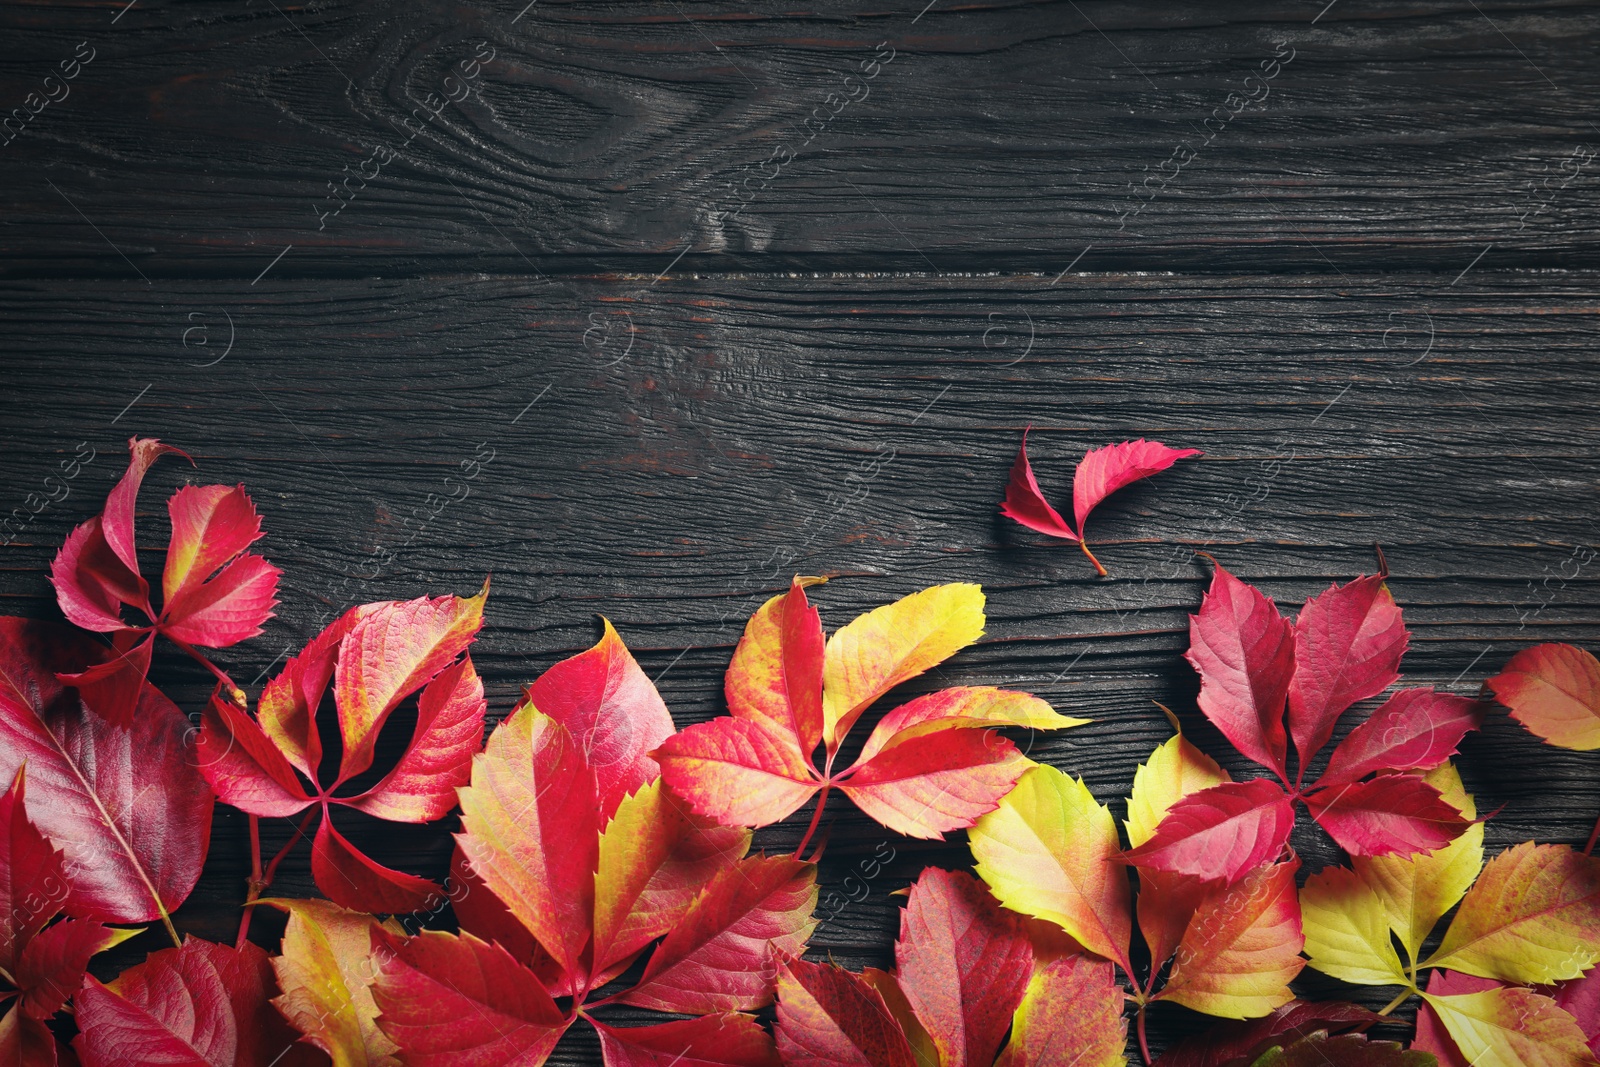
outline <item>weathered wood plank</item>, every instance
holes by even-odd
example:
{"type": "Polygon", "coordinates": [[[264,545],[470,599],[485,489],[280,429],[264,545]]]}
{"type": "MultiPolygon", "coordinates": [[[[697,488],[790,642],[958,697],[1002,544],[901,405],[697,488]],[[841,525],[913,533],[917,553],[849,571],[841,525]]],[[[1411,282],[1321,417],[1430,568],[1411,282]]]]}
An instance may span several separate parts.
{"type": "Polygon", "coordinates": [[[289,245],[276,276],[611,270],[697,269],[1061,270],[1082,253],[1084,269],[1461,271],[1484,252],[1478,268],[1598,266],[1595,149],[1600,11],[1581,0],[1388,4],[1133,3],[921,5],[883,11],[835,1],[759,15],[722,4],[503,2],[468,6],[436,0],[394,6],[362,0],[244,6],[214,2],[178,5],[9,5],[0,11],[0,110],[23,108],[1,153],[9,218],[0,239],[7,275],[255,277],[289,245]],[[81,41],[91,61],[60,82],[81,41]]]}

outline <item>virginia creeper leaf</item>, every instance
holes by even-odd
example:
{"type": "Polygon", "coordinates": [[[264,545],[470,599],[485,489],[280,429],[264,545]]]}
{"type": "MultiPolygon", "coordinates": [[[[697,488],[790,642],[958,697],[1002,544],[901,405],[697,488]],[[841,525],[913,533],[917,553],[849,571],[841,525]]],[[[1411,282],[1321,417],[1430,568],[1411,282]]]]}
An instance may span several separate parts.
{"type": "MultiPolygon", "coordinates": [[[[938,1047],[919,1019],[894,974],[888,971],[867,967],[861,974],[862,980],[880,994],[889,1013],[898,1025],[910,1046],[916,1067],[941,1067],[938,1047]]],[[[1034,920],[1023,920],[1028,925],[1043,925],[1034,920]]]]}
{"type": "Polygon", "coordinates": [[[437,896],[440,887],[428,880],[382,866],[355,848],[333,825],[325,810],[312,843],[311,868],[318,887],[333,901],[348,909],[369,908],[374,912],[399,913],[426,909],[437,896]]]}
{"type": "Polygon", "coordinates": [[[1499,702],[1509,708],[1512,716],[1540,738],[1560,747],[1583,751],[1600,748],[1600,661],[1591,653],[1567,644],[1543,644],[1519,651],[1498,674],[1485,683],[1499,702]]]}
{"type": "Polygon", "coordinates": [[[271,961],[282,993],[272,1001],[282,1014],[305,1035],[304,1040],[328,1053],[335,1067],[399,1067],[396,1046],[376,1025],[378,1010],[370,988],[377,971],[372,956],[372,935],[379,927],[397,936],[403,932],[393,919],[380,923],[370,915],[350,911],[326,901],[268,898],[262,902],[287,912],[288,918],[280,955],[271,961]]]}
{"type": "Polygon", "coordinates": [[[1382,576],[1361,576],[1341,586],[1334,585],[1305,604],[1294,626],[1295,666],[1289,690],[1289,723],[1303,767],[1331,737],[1337,718],[1355,702],[1378,694],[1399,678],[1399,665],[1409,639],[1398,608],[1382,576]]]}
{"type": "Polygon", "coordinates": [[[1112,964],[1083,955],[1056,960],[1034,971],[1013,1021],[1010,1039],[995,1067],[1125,1067],[1126,1021],[1122,1018],[1123,993],[1116,983],[1112,964]]]}
{"type": "Polygon", "coordinates": [[[300,653],[287,661],[283,670],[265,685],[258,703],[257,718],[261,729],[292,766],[312,781],[316,781],[322,757],[322,748],[316,721],[316,713],[334,673],[340,645],[350,628],[363,615],[382,606],[374,604],[353,607],[312,639],[300,653]]]}
{"type": "Polygon", "coordinates": [[[1383,901],[1354,870],[1330,865],[1308,879],[1300,895],[1306,951],[1312,967],[1341,980],[1362,985],[1409,986],[1409,980],[1395,949],[1383,901]]]}
{"type": "Polygon", "coordinates": [[[858,807],[885,826],[913,838],[941,839],[944,832],[970,826],[981,816],[994,810],[1029,764],[1011,741],[987,730],[961,729],[916,734],[898,739],[888,747],[855,764],[839,787],[858,807]]]}
{"type": "Polygon", "coordinates": [[[198,765],[219,800],[259,817],[286,817],[300,812],[314,802],[297,776],[294,767],[258,724],[218,692],[213,695],[202,715],[202,725],[197,741],[198,765]]]}
{"type": "Polygon", "coordinates": [[[1585,1036],[1590,1052],[1600,1051],[1600,968],[1592,968],[1580,978],[1559,983],[1548,991],[1559,1006],[1577,1021],[1585,1036]]]}
{"type": "Polygon", "coordinates": [[[673,927],[651,956],[638,983],[619,997],[622,1002],[664,1011],[699,1014],[759,1008],[772,1001],[772,973],[782,958],[800,953],[817,922],[812,916],[817,896],[815,865],[788,857],[753,856],[718,871],[677,925],[673,927]]]}
{"type": "Polygon", "coordinates": [[[567,729],[595,774],[602,818],[609,818],[623,798],[658,776],[660,770],[648,754],[673,734],[674,726],[662,698],[632,656],[609,621],[602,618],[603,632],[597,644],[584,652],[557,663],[527,687],[526,700],[567,729]]]}
{"type": "Polygon", "coordinates": [[[821,786],[811,765],[800,757],[792,740],[764,721],[723,717],[689,727],[668,739],[654,754],[667,785],[697,813],[730,826],[760,826],[779,821],[800,808],[821,786]]]}
{"type": "Polygon", "coordinates": [[[456,837],[477,874],[568,973],[580,974],[582,953],[590,938],[599,832],[595,776],[570,731],[526,702],[491,733],[484,752],[474,758],[470,785],[460,790],[463,833],[456,837]]]}
{"type": "Polygon", "coordinates": [[[880,751],[911,738],[956,729],[977,729],[1008,726],[1037,730],[1063,729],[1087,724],[1090,720],[1060,715],[1045,701],[1030,694],[991,687],[954,687],[916,698],[887,712],[869,736],[857,760],[857,765],[867,762],[880,751]]]}
{"type": "Polygon", "coordinates": [[[165,917],[185,899],[199,877],[210,837],[212,796],[198,770],[186,718],[155,687],[144,686],[136,714],[125,727],[94,713],[56,679],[56,672],[86,663],[97,651],[84,636],[51,623],[0,617],[0,777],[10,781],[26,760],[30,818],[64,855],[72,890],[64,910],[76,917],[111,922],[145,922],[165,917]]]}
{"type": "Polygon", "coordinates": [[[761,720],[780,736],[794,738],[800,761],[808,761],[822,739],[823,728],[822,690],[825,641],[818,611],[807,602],[804,590],[806,583],[795,576],[787,593],[770,599],[751,617],[737,646],[725,678],[725,690],[730,712],[735,718],[761,720]]]}
{"type": "Polygon", "coordinates": [[[1434,1057],[1425,1053],[1404,1050],[1397,1042],[1373,1040],[1361,1033],[1332,1036],[1317,1032],[1284,1046],[1273,1048],[1254,1060],[1250,1067],[1437,1067],[1434,1057]]]}
{"type": "Polygon", "coordinates": [[[879,993],[859,976],[830,964],[814,964],[795,958],[779,971],[776,1039],[783,1063],[791,1067],[917,1067],[911,1046],[879,993]]]}
{"type": "Polygon", "coordinates": [[[1077,467],[1074,478],[1074,505],[1075,519],[1080,536],[1086,536],[1085,527],[1090,513],[1107,497],[1128,485],[1168,469],[1179,460],[1203,455],[1199,449],[1173,449],[1159,442],[1140,439],[1107,445],[1087,452],[1077,467]]]}
{"type": "Polygon", "coordinates": [[[381,930],[373,935],[372,949],[379,968],[371,989],[379,1010],[378,1027],[399,1048],[398,1059],[408,1067],[540,1067],[569,1025],[547,992],[500,946],[486,943],[469,934],[456,935],[426,930],[409,939],[399,939],[381,930]]]}
{"type": "Polygon", "coordinates": [[[606,1067],[778,1067],[779,1061],[772,1039],[751,1017],[736,1012],[641,1027],[615,1028],[595,1022],[606,1067]]]}
{"type": "Polygon", "coordinates": [[[1282,718],[1294,668],[1295,641],[1293,628],[1279,614],[1274,602],[1217,565],[1211,586],[1202,601],[1199,613],[1190,617],[1191,647],[1185,656],[1201,676],[1199,708],[1243,755],[1284,777],[1287,742],[1282,718]]]}
{"type": "Polygon", "coordinates": [[[1107,807],[1097,804],[1085,785],[1050,766],[1032,766],[996,810],[978,821],[968,832],[978,874],[1007,908],[1058,924],[1089,951],[1120,964],[1128,974],[1132,971],[1128,951],[1131,935],[1130,892],[1113,820],[1107,807]]]}
{"type": "Polygon", "coordinates": [[[1320,790],[1305,798],[1308,810],[1338,844],[1352,855],[1378,856],[1394,854],[1405,855],[1436,850],[1458,837],[1467,825],[1455,807],[1445,802],[1434,787],[1412,774],[1385,774],[1364,782],[1356,782],[1320,790]]]}
{"type": "Polygon", "coordinates": [[[1436,768],[1454,754],[1464,734],[1482,726],[1484,705],[1461,697],[1436,692],[1431,687],[1399,690],[1366,720],[1355,728],[1335,749],[1317,784],[1324,787],[1354,782],[1374,771],[1436,768]]]}
{"type": "Polygon", "coordinates": [[[1068,523],[1045,499],[1034,474],[1027,453],[1027,435],[1029,431],[1025,429],[1019,451],[1010,472],[1005,498],[1000,509],[1002,514],[1035,531],[1076,542],[1080,539],[1068,523]]]}
{"type": "Polygon", "coordinates": [[[1186,931],[1165,987],[1156,996],[1217,1016],[1239,1019],[1261,1016],[1294,999],[1287,985],[1306,964],[1299,954],[1304,942],[1295,882],[1298,859],[1259,866],[1232,887],[1215,889],[1202,903],[1186,931]]]}
{"type": "Polygon", "coordinates": [[[1583,1034],[1575,1021],[1548,998],[1525,989],[1508,987],[1452,996],[1435,994],[1431,986],[1424,999],[1467,1063],[1477,1067],[1592,1067],[1597,1061],[1586,1045],[1583,1034]]]}
{"type": "Polygon", "coordinates": [[[65,1001],[81,985],[90,958],[139,934],[142,930],[110,928],[97,922],[75,919],[65,919],[47,928],[29,941],[20,954],[15,968],[11,973],[23,995],[21,1003],[24,1013],[41,1020],[47,1019],[61,1009],[65,1001]]]}
{"type": "Polygon", "coordinates": [[[928,868],[911,888],[909,901],[901,916],[901,931],[895,948],[901,989],[937,1047],[943,1067],[990,1067],[1027,988],[1033,952],[1023,934],[1019,917],[1000,908],[983,884],[964,873],[928,868]]]}
{"type": "MultiPolygon", "coordinates": [[[[1434,1055],[1441,1067],[1472,1067],[1462,1055],[1438,1014],[1424,999],[1418,1006],[1412,1047],[1434,1055]]],[[[1436,996],[1455,996],[1502,988],[1506,984],[1496,981],[1444,970],[1436,970],[1431,973],[1427,986],[1427,992],[1436,996]]]]}
{"type": "Polygon", "coordinates": [[[28,818],[25,802],[26,768],[19,766],[9,787],[0,799],[0,967],[8,974],[15,975],[19,958],[25,947],[61,910],[68,892],[62,856],[28,818]]]}
{"type": "Polygon", "coordinates": [[[56,1038],[42,1022],[24,1013],[19,1003],[13,1003],[0,1018],[0,1063],[8,1067],[56,1067],[61,1061],[58,1057],[58,1046],[56,1038]]]}
{"type": "Polygon", "coordinates": [[[1233,883],[1258,866],[1277,857],[1285,845],[1294,822],[1293,799],[1271,780],[1257,779],[1244,782],[1225,783],[1197,792],[1174,803],[1151,839],[1126,853],[1126,859],[1135,865],[1187,875],[1203,880],[1233,883]]]}
{"type": "Polygon", "coordinates": [[[866,708],[893,687],[920,674],[977,640],[983,634],[985,598],[979,586],[967,582],[930,587],[863,614],[828,638],[825,648],[824,677],[824,736],[830,755],[866,708]]]}
{"type": "Polygon", "coordinates": [[[1577,977],[1600,958],[1600,861],[1563,845],[1538,845],[1527,841],[1492,858],[1467,893],[1440,946],[1427,965],[1523,984],[1544,984],[1577,977]]]}

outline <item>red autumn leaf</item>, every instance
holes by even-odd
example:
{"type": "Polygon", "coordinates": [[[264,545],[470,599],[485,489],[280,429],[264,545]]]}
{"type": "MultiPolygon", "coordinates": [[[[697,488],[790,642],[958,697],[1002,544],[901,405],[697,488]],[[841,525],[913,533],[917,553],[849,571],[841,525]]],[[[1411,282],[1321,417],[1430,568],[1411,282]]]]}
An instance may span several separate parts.
{"type": "Polygon", "coordinates": [[[1454,754],[1464,734],[1482,726],[1485,706],[1465,698],[1437,692],[1431,688],[1399,690],[1337,746],[1317,785],[1327,787],[1352,782],[1380,770],[1433,769],[1454,754]]]}
{"type": "Polygon", "coordinates": [[[778,1067],[779,1061],[771,1037],[749,1016],[735,1012],[641,1027],[615,1028],[596,1022],[605,1067],[778,1067]]]}
{"type": "Polygon", "coordinates": [[[783,1062],[790,1067],[917,1067],[908,1039],[879,992],[859,976],[830,964],[816,964],[797,959],[789,962],[779,974],[776,1038],[783,1062]]]}
{"type": "Polygon", "coordinates": [[[1351,783],[1314,792],[1305,798],[1310,813],[1349,854],[1361,856],[1405,855],[1436,850],[1458,837],[1470,822],[1444,800],[1434,786],[1413,775],[1385,774],[1366,782],[1351,783]]]}
{"type": "Polygon", "coordinates": [[[156,952],[106,986],[89,977],[73,999],[81,1033],[72,1041],[84,1067],[126,1067],[130,1064],[169,1064],[181,1067],[293,1067],[327,1062],[323,1054],[304,1045],[268,1000],[278,989],[265,952],[249,942],[237,949],[189,937],[181,947],[156,952]]]}
{"type": "Polygon", "coordinates": [[[1206,881],[1220,880],[1232,883],[1251,870],[1276,858],[1286,843],[1294,822],[1293,799],[1278,786],[1265,778],[1248,781],[1224,783],[1187,796],[1173,805],[1149,841],[1125,854],[1129,863],[1187,875],[1206,881]]]}
{"type": "Polygon", "coordinates": [[[1578,1023],[1583,1032],[1590,1052],[1600,1053],[1600,967],[1593,967],[1581,977],[1558,983],[1546,990],[1554,1001],[1578,1023]]]}
{"type": "Polygon", "coordinates": [[[901,932],[895,947],[899,982],[907,1000],[939,1050],[943,1067],[990,1067],[1026,991],[1034,953],[1024,934],[1020,915],[1001,909],[984,885],[968,874],[929,868],[920,877],[901,916],[901,932]]]}
{"type": "Polygon", "coordinates": [[[456,789],[468,781],[472,757],[479,750],[486,704],[481,683],[466,652],[481,625],[487,586],[473,598],[443,597],[371,604],[352,609],[309,643],[264,689],[254,720],[217,695],[205,711],[198,742],[199,767],[219,799],[258,817],[287,817],[317,804],[322,816],[313,844],[312,867],[319,889],[332,900],[352,910],[399,912],[422,908],[439,889],[432,882],[379,865],[355,849],[332,825],[331,808],[343,805],[394,822],[423,823],[442,817],[456,803],[456,789]],[[417,719],[412,738],[397,764],[372,787],[352,797],[342,787],[371,766],[376,739],[396,706],[418,693],[417,719]],[[325,787],[320,780],[321,750],[315,712],[331,680],[343,746],[338,773],[325,787]]]}
{"type": "Polygon", "coordinates": [[[26,761],[30,819],[65,857],[71,892],[63,910],[74,917],[111,922],[165,921],[197,882],[209,843],[213,798],[196,765],[196,753],[186,717],[153,686],[143,686],[136,715],[124,726],[91,711],[76,691],[63,687],[56,676],[92,662],[105,651],[81,634],[53,623],[0,617],[0,776],[11,780],[26,761]]]}
{"type": "Polygon", "coordinates": [[[1496,676],[1485,683],[1498,702],[1509,708],[1513,717],[1540,738],[1560,747],[1583,751],[1600,748],[1600,660],[1587,651],[1565,644],[1543,644],[1519,651],[1496,676]]]}
{"type": "Polygon", "coordinates": [[[1258,1019],[1220,1023],[1201,1035],[1185,1039],[1158,1058],[1154,1067],[1232,1067],[1237,1063],[1248,1065],[1274,1045],[1288,1044],[1320,1031],[1334,1033],[1350,1028],[1369,1026],[1384,1019],[1371,1010],[1346,1002],[1315,1002],[1293,1001],[1258,1019]]]}
{"type": "Polygon", "coordinates": [[[140,930],[117,929],[86,920],[65,919],[47,928],[31,940],[22,951],[13,974],[18,988],[23,992],[23,1010],[35,1018],[43,1020],[56,1013],[82,982],[90,958],[136,935],[140,930]]]}
{"type": "Polygon", "coordinates": [[[820,621],[805,596],[807,581],[796,577],[786,593],[768,600],[749,622],[727,673],[731,715],[690,727],[666,740],[653,754],[669,787],[699,814],[729,825],[761,826],[786,818],[819,792],[842,791],[875,820],[908,836],[936,839],[994,809],[1028,764],[996,728],[1060,729],[1084,722],[1059,715],[1035,696],[988,687],[960,687],[922,696],[886,713],[852,766],[835,771],[833,761],[846,734],[867,708],[895,686],[929,669],[981,635],[984,618],[982,591],[968,583],[931,587],[858,617],[823,643],[819,670],[820,621]],[[819,740],[826,744],[820,768],[813,756],[819,740]]]}
{"type": "Polygon", "coordinates": [[[65,1051],[69,1057],[71,1051],[61,1049],[51,1031],[40,1021],[24,1013],[20,1004],[13,1003],[0,1019],[0,1063],[10,1067],[54,1067],[64,1061],[61,1054],[65,1051]]]}
{"type": "Polygon", "coordinates": [[[1045,499],[1034,475],[1027,455],[1025,430],[1022,444],[1011,471],[1005,499],[1001,507],[1002,514],[1033,530],[1078,543],[1102,577],[1107,573],[1087,547],[1085,529],[1090,514],[1103,500],[1122,488],[1167,469],[1179,460],[1204,454],[1198,449],[1174,449],[1157,442],[1141,439],[1108,445],[1089,451],[1078,464],[1074,479],[1074,509],[1077,533],[1045,499]]]}
{"type": "Polygon", "coordinates": [[[1295,669],[1289,692],[1289,724],[1303,768],[1330,738],[1338,717],[1356,701],[1377,695],[1400,677],[1398,668],[1409,639],[1399,610],[1382,576],[1362,576],[1342,586],[1335,585],[1306,603],[1295,624],[1295,669]]]}
{"type": "Polygon", "coordinates": [[[1270,599],[1217,565],[1210,589],[1204,597],[1199,613],[1190,617],[1191,648],[1185,656],[1201,676],[1200,709],[1243,755],[1275,771],[1282,778],[1286,778],[1286,737],[1283,722],[1285,705],[1294,668],[1294,631],[1270,599]]]}

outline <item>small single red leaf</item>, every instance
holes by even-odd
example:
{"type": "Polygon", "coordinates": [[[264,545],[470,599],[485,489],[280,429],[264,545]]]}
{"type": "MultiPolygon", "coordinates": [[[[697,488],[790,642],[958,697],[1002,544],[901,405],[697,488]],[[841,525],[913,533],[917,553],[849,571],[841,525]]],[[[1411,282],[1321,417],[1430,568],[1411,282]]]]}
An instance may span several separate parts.
{"type": "Polygon", "coordinates": [[[1203,455],[1199,449],[1173,449],[1161,443],[1142,439],[1113,444],[1089,451],[1078,464],[1074,479],[1074,510],[1079,536],[1085,536],[1085,526],[1091,512],[1107,497],[1128,485],[1168,469],[1179,460],[1203,455]]]}
{"type": "Polygon", "coordinates": [[[198,767],[220,800],[258,817],[288,817],[303,810],[313,802],[287,759],[256,723],[218,693],[214,693],[203,713],[197,743],[198,767]]]}
{"type": "Polygon", "coordinates": [[[779,1061],[771,1036],[749,1015],[726,1013],[642,1027],[614,1028],[595,1021],[594,1026],[599,1036],[605,1067],[778,1067],[779,1061]]]}
{"type": "Polygon", "coordinates": [[[944,832],[973,826],[977,819],[995,809],[1030,764],[1009,740],[989,729],[957,729],[911,736],[853,766],[839,788],[865,812],[888,828],[915,838],[942,839],[944,832]]]}
{"type": "Polygon", "coordinates": [[[1397,606],[1382,576],[1361,576],[1342,586],[1335,585],[1307,602],[1295,623],[1295,669],[1289,692],[1289,723],[1303,766],[1330,738],[1339,716],[1356,701],[1377,695],[1400,677],[1398,666],[1410,639],[1397,606]]]}
{"type": "Polygon", "coordinates": [[[667,739],[653,754],[668,787],[697,813],[731,826],[763,826],[781,820],[800,808],[821,787],[813,767],[801,757],[793,740],[763,720],[723,717],[689,727],[667,739]]]}
{"type": "Polygon", "coordinates": [[[0,798],[0,968],[15,977],[20,956],[29,943],[61,909],[66,900],[68,890],[61,855],[28,818],[25,803],[25,768],[18,768],[9,788],[0,798]]]}
{"type": "Polygon", "coordinates": [[[982,883],[966,873],[928,868],[911,889],[896,947],[900,987],[940,1052],[942,1067],[990,1067],[1026,991],[1033,964],[1033,951],[1024,934],[1021,916],[1002,909],[982,883]]]}
{"type": "Polygon", "coordinates": [[[823,736],[822,686],[825,643],[819,613],[808,603],[801,578],[795,577],[787,593],[769,600],[752,616],[734,652],[725,679],[725,691],[731,715],[736,718],[763,721],[780,734],[793,735],[801,760],[809,760],[823,736]]]}
{"type": "Polygon", "coordinates": [[[57,676],[62,683],[78,689],[84,703],[108,721],[121,726],[127,726],[131,721],[146,681],[152,659],[154,639],[152,631],[127,629],[112,634],[112,645],[104,660],[75,673],[62,673],[57,676]]]}
{"type": "Polygon", "coordinates": [[[1281,616],[1272,600],[1217,565],[1214,578],[1198,613],[1190,617],[1191,647],[1185,656],[1201,675],[1200,709],[1242,754],[1284,776],[1287,745],[1283,717],[1290,681],[1294,671],[1294,630],[1281,616]]]}
{"type": "Polygon", "coordinates": [[[439,898],[440,888],[431,881],[382,866],[354,848],[332,825],[326,811],[313,841],[311,866],[318,888],[336,903],[348,909],[378,913],[402,913],[424,909],[439,898]]]}
{"type": "Polygon", "coordinates": [[[1469,824],[1453,806],[1444,801],[1436,787],[1413,775],[1394,774],[1313,792],[1305,800],[1312,815],[1344,850],[1355,856],[1405,855],[1434,851],[1455,839],[1469,824]]]}
{"type": "Polygon", "coordinates": [[[1600,748],[1600,660],[1587,651],[1565,644],[1543,644],[1519,651],[1496,676],[1486,682],[1498,702],[1509,708],[1512,716],[1534,734],[1559,747],[1585,751],[1600,748]]]}
{"type": "Polygon", "coordinates": [[[773,980],[779,960],[800,953],[816,924],[812,917],[817,895],[815,865],[789,857],[752,856],[718,872],[680,922],[668,934],[652,954],[637,985],[620,996],[621,1002],[664,1011],[694,1014],[756,1009],[771,1002],[773,980]]]}
{"type": "Polygon", "coordinates": [[[1326,787],[1356,781],[1370,773],[1385,770],[1429,769],[1442,763],[1455,753],[1464,734],[1481,726],[1485,709],[1481,703],[1435,691],[1431,687],[1399,690],[1336,747],[1318,784],[1326,787]]]}
{"type": "Polygon", "coordinates": [[[648,754],[674,733],[674,726],[667,709],[653,683],[645,675],[608,620],[604,620],[602,637],[592,648],[555,664],[526,689],[526,699],[569,731],[595,773],[602,820],[610,817],[623,798],[660,774],[658,767],[648,754]]]}
{"type": "Polygon", "coordinates": [[[11,973],[23,995],[23,1010],[35,1018],[43,1020],[55,1014],[82,983],[89,958],[135,935],[141,931],[109,928],[99,923],[74,919],[65,919],[46,929],[27,943],[11,973]]]}
{"type": "Polygon", "coordinates": [[[1150,840],[1124,855],[1133,864],[1230,884],[1264,863],[1274,860],[1283,849],[1294,823],[1293,800],[1271,780],[1257,779],[1243,782],[1221,784],[1190,795],[1174,803],[1150,840]]]}
{"type": "Polygon", "coordinates": [[[1010,473],[1005,499],[1000,508],[1002,514],[1035,531],[1076,542],[1080,539],[1063,518],[1044,498],[1031,467],[1026,448],[1027,432],[1025,429],[1022,442],[1010,473]]]}
{"type": "Polygon", "coordinates": [[[880,993],[859,976],[830,964],[816,964],[797,959],[789,962],[778,974],[777,1045],[787,1067],[918,1067],[912,1048],[880,993]]]}
{"type": "Polygon", "coordinates": [[[381,930],[373,934],[373,954],[379,968],[371,991],[380,1010],[378,1026],[399,1048],[401,1061],[411,1067],[532,1067],[543,1063],[569,1024],[544,988],[502,948],[471,936],[427,931],[403,940],[381,930]]]}

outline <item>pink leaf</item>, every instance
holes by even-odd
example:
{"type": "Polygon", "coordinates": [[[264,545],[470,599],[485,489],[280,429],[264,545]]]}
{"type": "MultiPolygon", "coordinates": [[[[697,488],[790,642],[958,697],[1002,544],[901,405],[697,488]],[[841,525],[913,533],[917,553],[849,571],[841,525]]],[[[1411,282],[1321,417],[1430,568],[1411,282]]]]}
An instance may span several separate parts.
{"type": "Polygon", "coordinates": [[[173,639],[210,648],[226,647],[259,635],[264,622],[273,615],[280,571],[260,556],[247,553],[234,560],[207,582],[187,589],[177,598],[164,605],[160,631],[173,639]]]}
{"type": "Polygon", "coordinates": [[[1193,793],[1173,804],[1149,841],[1125,854],[1129,863],[1231,884],[1261,864],[1274,860],[1283,849],[1294,823],[1293,801],[1278,785],[1264,778],[1249,781],[1223,784],[1193,793]]]}
{"type": "Polygon", "coordinates": [[[1318,785],[1329,786],[1352,782],[1376,771],[1434,768],[1454,754],[1464,734],[1482,725],[1484,705],[1461,697],[1436,692],[1431,687],[1399,690],[1364,722],[1355,728],[1335,749],[1318,785]]]}
{"type": "Polygon", "coordinates": [[[1338,718],[1353,702],[1377,695],[1400,677],[1398,668],[1409,639],[1399,609],[1381,576],[1362,576],[1342,586],[1335,585],[1306,603],[1295,625],[1295,669],[1289,692],[1289,722],[1303,766],[1330,738],[1338,718]]]}
{"type": "Polygon", "coordinates": [[[914,735],[895,743],[851,768],[840,787],[862,810],[882,824],[908,836],[925,839],[942,839],[943,833],[972,826],[979,817],[995,809],[1029,765],[1012,742],[988,729],[969,728],[914,735]]]}
{"type": "Polygon", "coordinates": [[[163,575],[163,601],[169,608],[174,601],[196,588],[261,537],[261,524],[252,502],[242,486],[207,485],[199,486],[189,485],[179,489],[167,501],[172,530],[163,575]]]}
{"type": "Polygon", "coordinates": [[[120,613],[126,603],[148,610],[148,585],[136,573],[129,571],[115,555],[106,541],[101,518],[97,516],[73,529],[52,561],[51,578],[59,604],[66,618],[77,626],[97,632],[114,632],[130,628],[120,613]]]}
{"type": "Polygon", "coordinates": [[[219,799],[250,814],[260,817],[287,817],[304,810],[312,801],[289,762],[257,724],[215,692],[203,714],[197,746],[198,767],[219,799]]]}
{"type": "Polygon", "coordinates": [[[1341,847],[1351,854],[1361,856],[1406,855],[1437,850],[1456,838],[1469,824],[1454,807],[1444,801],[1436,788],[1414,775],[1394,774],[1380,776],[1372,780],[1320,790],[1306,797],[1307,809],[1341,847]]]}
{"type": "Polygon", "coordinates": [[[176,454],[193,463],[192,458],[175,447],[161,444],[158,440],[133,437],[129,440],[130,464],[123,477],[108,495],[102,515],[105,539],[116,556],[132,574],[139,574],[135,543],[134,525],[136,502],[143,477],[156,460],[163,454],[176,454]]]}
{"type": "Polygon", "coordinates": [[[1294,665],[1293,630],[1270,599],[1236,578],[1218,564],[1210,587],[1197,614],[1190,617],[1191,648],[1185,655],[1201,676],[1200,709],[1242,754],[1285,777],[1287,741],[1282,720],[1294,665]]]}
{"type": "Polygon", "coordinates": [[[313,842],[311,866],[318,888],[336,903],[351,910],[385,913],[400,913],[421,910],[440,900],[440,888],[430,881],[382,866],[354,848],[332,825],[326,810],[313,842]]]}
{"type": "Polygon", "coordinates": [[[1080,539],[1063,518],[1044,498],[1031,467],[1026,448],[1027,430],[1010,473],[1005,500],[1001,506],[1002,514],[1035,531],[1076,542],[1080,539]]]}
{"type": "Polygon", "coordinates": [[[1090,513],[1107,497],[1128,485],[1170,468],[1178,460],[1203,455],[1198,449],[1173,449],[1159,442],[1141,439],[1113,444],[1089,451],[1079,463],[1074,478],[1074,512],[1079,535],[1085,537],[1085,526],[1090,513]]]}
{"type": "Polygon", "coordinates": [[[778,1067],[779,1062],[771,1036],[748,1015],[727,1013],[642,1027],[614,1028],[595,1021],[594,1025],[600,1039],[605,1067],[778,1067]]]}

